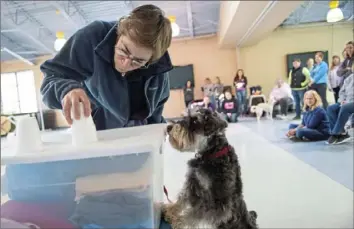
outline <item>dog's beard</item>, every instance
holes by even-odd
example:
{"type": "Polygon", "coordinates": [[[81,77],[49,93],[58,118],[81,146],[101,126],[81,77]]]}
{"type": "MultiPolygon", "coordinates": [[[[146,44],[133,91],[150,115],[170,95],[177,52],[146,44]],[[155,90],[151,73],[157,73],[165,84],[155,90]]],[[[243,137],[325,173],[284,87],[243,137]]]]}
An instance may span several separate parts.
{"type": "Polygon", "coordinates": [[[181,152],[191,152],[195,150],[195,139],[194,135],[189,132],[186,128],[182,127],[178,124],[175,124],[172,129],[169,133],[169,141],[172,147],[181,152]]]}

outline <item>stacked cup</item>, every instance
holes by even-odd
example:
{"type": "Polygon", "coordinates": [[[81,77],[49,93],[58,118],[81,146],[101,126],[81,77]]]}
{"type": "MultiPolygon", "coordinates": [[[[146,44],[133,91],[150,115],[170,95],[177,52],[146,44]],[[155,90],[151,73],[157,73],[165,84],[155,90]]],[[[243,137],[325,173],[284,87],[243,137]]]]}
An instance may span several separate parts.
{"type": "Polygon", "coordinates": [[[97,137],[96,128],[91,115],[89,117],[85,117],[84,112],[84,108],[83,103],[80,103],[80,119],[76,120],[74,117],[73,108],[71,112],[71,118],[72,116],[73,123],[71,127],[72,140],[72,144],[76,146],[82,145],[88,143],[95,142],[97,141],[97,137]]]}

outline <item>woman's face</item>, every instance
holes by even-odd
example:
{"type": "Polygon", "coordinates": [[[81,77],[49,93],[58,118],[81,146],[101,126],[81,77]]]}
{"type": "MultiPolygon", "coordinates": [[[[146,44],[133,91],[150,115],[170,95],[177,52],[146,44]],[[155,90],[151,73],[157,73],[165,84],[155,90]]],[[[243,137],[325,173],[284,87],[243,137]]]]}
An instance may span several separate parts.
{"type": "Polygon", "coordinates": [[[191,81],[187,81],[187,87],[191,87],[191,81]]]}
{"type": "Polygon", "coordinates": [[[315,57],[315,60],[317,64],[321,63],[322,61],[322,57],[321,56],[317,54],[315,57]]]}
{"type": "Polygon", "coordinates": [[[333,64],[336,66],[340,64],[340,59],[338,57],[334,57],[336,58],[333,58],[333,64]]]}
{"type": "Polygon", "coordinates": [[[309,107],[313,107],[316,102],[315,98],[312,93],[306,93],[304,97],[304,101],[305,105],[309,107]]]}
{"type": "Polygon", "coordinates": [[[205,79],[204,83],[207,84],[211,84],[211,83],[210,79],[205,79]]]}
{"type": "Polygon", "coordinates": [[[345,53],[351,57],[353,56],[354,48],[353,44],[347,44],[346,47],[345,51],[347,52],[345,53]]]}
{"type": "Polygon", "coordinates": [[[309,60],[308,58],[307,64],[310,68],[311,67],[314,65],[314,61],[311,57],[309,60]]]}
{"type": "Polygon", "coordinates": [[[231,93],[227,91],[226,93],[225,91],[225,95],[226,99],[230,100],[231,98],[232,100],[232,94],[231,93]]]}
{"type": "Polygon", "coordinates": [[[114,57],[114,62],[116,70],[120,72],[121,73],[125,73],[137,69],[146,65],[151,58],[152,56],[152,50],[141,46],[139,46],[134,43],[126,36],[121,36],[117,42],[114,48],[115,48],[114,57]]]}
{"type": "Polygon", "coordinates": [[[241,77],[243,76],[243,73],[240,69],[237,73],[238,76],[241,77]]]}

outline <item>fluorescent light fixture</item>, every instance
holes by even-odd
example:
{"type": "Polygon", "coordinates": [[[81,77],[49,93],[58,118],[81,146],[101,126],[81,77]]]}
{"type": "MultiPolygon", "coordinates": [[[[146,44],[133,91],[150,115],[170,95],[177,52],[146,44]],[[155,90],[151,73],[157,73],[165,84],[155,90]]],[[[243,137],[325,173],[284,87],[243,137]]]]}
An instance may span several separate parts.
{"type": "Polygon", "coordinates": [[[55,51],[59,52],[65,44],[67,40],[65,39],[64,34],[63,32],[57,32],[56,35],[57,38],[54,43],[54,47],[55,51]]]}
{"type": "Polygon", "coordinates": [[[180,28],[174,21],[172,24],[171,22],[172,32],[172,37],[175,37],[179,35],[180,33],[180,28]]]}
{"type": "Polygon", "coordinates": [[[177,37],[180,33],[180,28],[176,22],[176,17],[174,16],[170,16],[168,17],[171,23],[172,31],[172,37],[177,37]]]}
{"type": "Polygon", "coordinates": [[[328,23],[332,23],[337,22],[343,20],[344,16],[342,10],[339,8],[332,8],[334,9],[330,9],[327,14],[327,21],[328,23]]]}

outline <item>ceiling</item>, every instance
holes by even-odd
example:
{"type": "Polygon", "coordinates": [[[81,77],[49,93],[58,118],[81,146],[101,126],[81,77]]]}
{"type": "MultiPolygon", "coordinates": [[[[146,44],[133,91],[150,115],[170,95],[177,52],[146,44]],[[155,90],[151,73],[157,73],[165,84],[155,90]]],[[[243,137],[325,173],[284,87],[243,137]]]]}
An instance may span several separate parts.
{"type": "MultiPolygon", "coordinates": [[[[128,14],[132,9],[140,5],[147,4],[155,4],[164,10],[167,16],[176,16],[176,22],[180,26],[181,30],[179,37],[192,37],[210,34],[214,34],[218,31],[220,14],[220,1],[107,1],[19,1],[1,0],[1,48],[5,50],[1,52],[1,61],[22,58],[31,61],[35,60],[39,56],[51,54],[55,54],[54,49],[55,33],[58,31],[63,31],[68,39],[76,30],[95,20],[101,20],[114,21],[123,16],[128,14]],[[13,55],[9,54],[9,51],[13,53],[13,55]]],[[[328,11],[328,1],[304,1],[301,5],[294,10],[287,19],[282,22],[281,26],[295,25],[307,23],[326,21],[326,15],[328,11]]],[[[343,11],[346,20],[352,20],[354,6],[352,0],[340,1],[340,7],[343,11]]],[[[241,20],[237,20],[237,24],[243,24],[241,20]]],[[[283,1],[278,1],[278,4],[283,1]]]]}
{"type": "Polygon", "coordinates": [[[176,16],[176,22],[180,27],[180,33],[179,37],[192,37],[216,33],[218,28],[220,1],[209,1],[205,2],[201,1],[8,1],[1,1],[1,48],[6,48],[7,52],[1,51],[1,62],[17,58],[9,54],[8,50],[30,61],[39,56],[50,54],[54,54],[54,47],[55,35],[57,31],[63,31],[67,38],[71,36],[76,30],[95,20],[115,21],[119,18],[128,14],[135,7],[145,4],[155,4],[165,11],[166,16],[176,16]]]}
{"type": "MultiPolygon", "coordinates": [[[[321,22],[326,22],[326,16],[329,9],[329,1],[304,1],[296,10],[292,12],[288,18],[281,24],[282,26],[295,25],[310,23],[321,22]]],[[[354,7],[353,0],[345,0],[343,1],[339,1],[339,7],[342,11],[344,15],[344,20],[353,20],[354,7]]]]}

